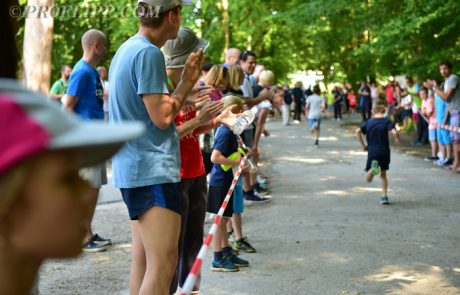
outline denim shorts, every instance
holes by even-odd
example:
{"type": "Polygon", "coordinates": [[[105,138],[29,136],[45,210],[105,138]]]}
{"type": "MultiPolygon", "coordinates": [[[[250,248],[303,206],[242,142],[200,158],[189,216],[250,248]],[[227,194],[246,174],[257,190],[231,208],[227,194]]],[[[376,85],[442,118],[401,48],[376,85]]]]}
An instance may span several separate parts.
{"type": "Polygon", "coordinates": [[[428,132],[428,137],[429,141],[436,141],[436,134],[437,130],[435,129],[429,129],[428,132]]]}
{"type": "Polygon", "coordinates": [[[234,190],[233,193],[233,205],[234,213],[238,214],[242,214],[244,211],[244,196],[243,187],[240,185],[236,185],[234,190]]]}

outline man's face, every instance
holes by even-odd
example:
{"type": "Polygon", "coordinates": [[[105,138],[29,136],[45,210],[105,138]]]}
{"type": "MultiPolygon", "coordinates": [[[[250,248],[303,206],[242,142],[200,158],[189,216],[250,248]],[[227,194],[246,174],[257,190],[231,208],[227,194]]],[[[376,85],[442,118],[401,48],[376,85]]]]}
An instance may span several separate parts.
{"type": "Polygon", "coordinates": [[[240,53],[239,51],[235,50],[234,50],[230,52],[228,58],[228,65],[232,66],[236,65],[239,59],[240,53]]]}
{"type": "Polygon", "coordinates": [[[452,71],[451,70],[448,66],[444,65],[440,65],[440,67],[439,67],[441,75],[445,78],[447,78],[451,75],[452,71]]]}
{"type": "Polygon", "coordinates": [[[172,36],[171,36],[170,40],[175,39],[177,38],[179,30],[181,25],[182,15],[182,6],[179,7],[179,11],[177,14],[172,11],[169,14],[169,20],[172,26],[171,27],[172,36]]]}
{"type": "Polygon", "coordinates": [[[249,75],[253,74],[256,66],[256,57],[252,56],[248,56],[245,62],[243,59],[240,63],[242,68],[245,73],[249,75]]]}
{"type": "Polygon", "coordinates": [[[64,78],[68,80],[70,76],[71,72],[72,69],[69,67],[65,67],[64,71],[63,72],[64,78]]]}
{"type": "Polygon", "coordinates": [[[107,55],[108,51],[107,43],[106,39],[100,39],[96,44],[96,53],[100,60],[104,59],[107,55]]]}

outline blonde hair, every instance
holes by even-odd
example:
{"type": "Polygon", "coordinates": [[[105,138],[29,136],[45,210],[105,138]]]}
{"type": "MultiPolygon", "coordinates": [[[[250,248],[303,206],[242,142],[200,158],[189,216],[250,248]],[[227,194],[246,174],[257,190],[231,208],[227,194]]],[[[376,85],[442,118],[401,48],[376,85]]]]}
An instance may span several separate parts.
{"type": "Polygon", "coordinates": [[[259,77],[259,84],[264,87],[268,86],[272,86],[274,85],[275,77],[274,73],[272,71],[266,70],[262,72],[259,77]]]}
{"type": "Polygon", "coordinates": [[[232,66],[230,66],[228,70],[229,78],[229,89],[235,91],[239,91],[241,87],[240,82],[244,75],[244,73],[241,67],[242,66],[236,65],[232,66]]]}
{"type": "Polygon", "coordinates": [[[381,102],[377,102],[373,105],[372,112],[374,114],[382,114],[386,112],[386,108],[385,103],[381,102]]]}
{"type": "Polygon", "coordinates": [[[21,194],[27,180],[29,176],[31,171],[35,165],[36,160],[28,160],[18,165],[6,172],[5,172],[0,175],[0,219],[2,219],[8,212],[13,204],[21,194]]]}
{"type": "Polygon", "coordinates": [[[207,74],[204,80],[205,84],[216,88],[226,84],[229,80],[228,73],[227,69],[222,65],[213,65],[207,74]]]}

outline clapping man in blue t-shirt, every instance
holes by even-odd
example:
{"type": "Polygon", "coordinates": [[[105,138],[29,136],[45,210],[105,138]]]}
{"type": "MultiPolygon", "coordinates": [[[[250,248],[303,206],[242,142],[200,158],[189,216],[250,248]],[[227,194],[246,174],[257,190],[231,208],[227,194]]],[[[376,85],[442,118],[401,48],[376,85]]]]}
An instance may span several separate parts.
{"type": "MultiPolygon", "coordinates": [[[[81,60],[77,62],[70,76],[68,86],[67,92],[63,99],[64,108],[75,113],[85,120],[104,120],[103,101],[104,90],[96,68],[99,63],[104,59],[107,53],[107,42],[105,34],[98,30],[92,29],[83,34],[82,38],[83,56],[81,60]]],[[[90,208],[95,208],[101,186],[107,183],[105,162],[93,167],[82,169],[80,172],[81,176],[90,183],[93,188],[93,206],[90,208]]],[[[107,250],[107,245],[111,245],[111,240],[102,238],[97,234],[93,234],[90,221],[86,226],[87,234],[83,248],[83,252],[98,252],[107,250]]]]}
{"type": "Polygon", "coordinates": [[[130,294],[169,294],[170,284],[176,267],[178,256],[178,246],[181,221],[180,157],[179,138],[174,121],[201,74],[201,67],[204,57],[202,48],[195,53],[191,53],[185,63],[181,78],[174,91],[170,94],[164,57],[160,49],[168,41],[177,37],[181,21],[181,13],[182,1],[160,0],[138,0],[138,17],[140,21],[140,28],[137,34],[122,44],[113,58],[109,74],[109,122],[134,121],[143,121],[146,126],[146,133],[127,144],[125,148],[113,158],[113,177],[114,186],[120,188],[131,220],[132,246],[132,258],[130,282],[130,294]]]}

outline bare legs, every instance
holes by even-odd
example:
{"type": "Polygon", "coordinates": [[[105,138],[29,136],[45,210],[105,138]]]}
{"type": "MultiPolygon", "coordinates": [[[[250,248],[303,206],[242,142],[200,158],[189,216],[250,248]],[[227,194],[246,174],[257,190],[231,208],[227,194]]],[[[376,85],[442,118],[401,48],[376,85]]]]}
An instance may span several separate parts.
{"type": "MultiPolygon", "coordinates": [[[[388,182],[386,170],[382,170],[380,173],[380,178],[382,182],[382,188],[383,196],[387,196],[388,188],[388,182]]],[[[369,183],[373,181],[374,175],[370,169],[366,174],[365,177],[367,182],[369,183]]]]}
{"type": "Polygon", "coordinates": [[[130,294],[134,295],[141,294],[150,294],[159,295],[168,294],[172,278],[176,267],[178,257],[178,243],[181,219],[179,214],[164,208],[158,207],[153,207],[145,213],[141,215],[139,221],[132,221],[131,225],[133,242],[133,248],[130,281],[130,294]]]}

